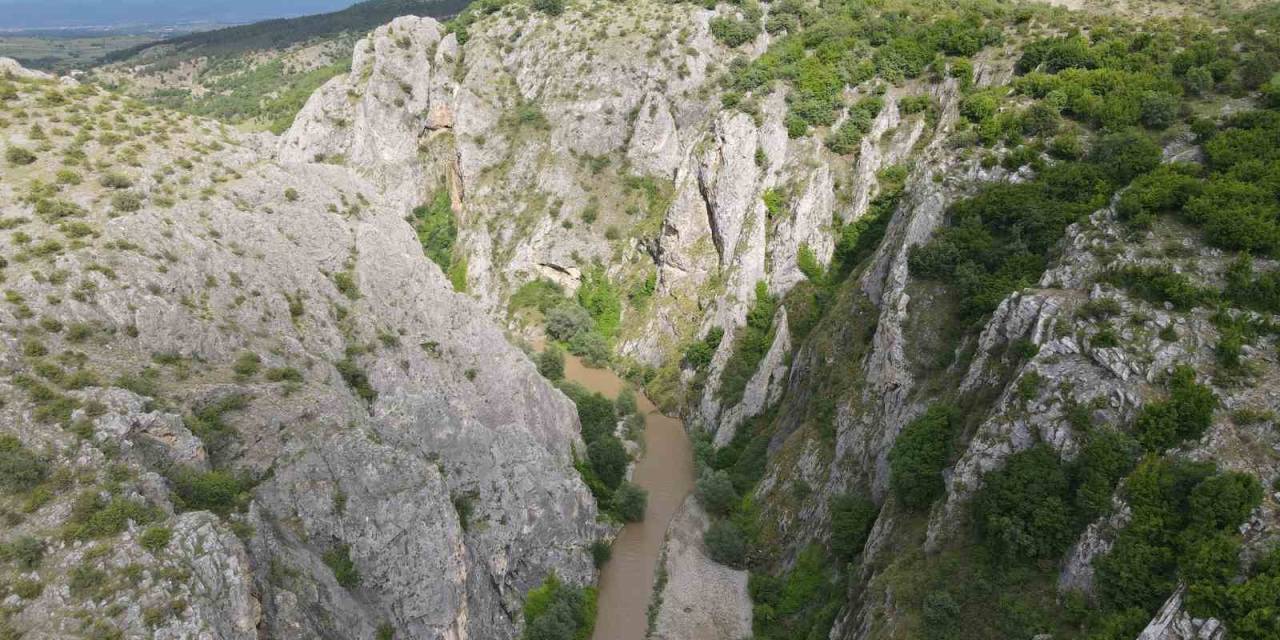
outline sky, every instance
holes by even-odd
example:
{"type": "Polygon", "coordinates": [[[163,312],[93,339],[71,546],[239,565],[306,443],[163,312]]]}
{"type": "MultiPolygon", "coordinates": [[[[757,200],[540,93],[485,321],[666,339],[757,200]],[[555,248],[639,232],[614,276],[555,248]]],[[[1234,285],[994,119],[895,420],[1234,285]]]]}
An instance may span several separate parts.
{"type": "Polygon", "coordinates": [[[66,27],[164,25],[193,22],[242,23],[277,17],[296,16],[337,10],[354,4],[356,0],[0,0],[0,30],[66,27]]]}

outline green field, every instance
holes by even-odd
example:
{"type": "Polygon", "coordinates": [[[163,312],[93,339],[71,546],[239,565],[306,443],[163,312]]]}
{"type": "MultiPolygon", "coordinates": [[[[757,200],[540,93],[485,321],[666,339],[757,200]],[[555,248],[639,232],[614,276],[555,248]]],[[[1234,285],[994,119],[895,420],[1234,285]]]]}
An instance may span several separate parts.
{"type": "Polygon", "coordinates": [[[156,41],[158,37],[151,35],[112,35],[89,37],[55,37],[43,36],[0,36],[0,56],[14,58],[27,67],[58,72],[93,66],[94,62],[110,53],[156,41]]]}

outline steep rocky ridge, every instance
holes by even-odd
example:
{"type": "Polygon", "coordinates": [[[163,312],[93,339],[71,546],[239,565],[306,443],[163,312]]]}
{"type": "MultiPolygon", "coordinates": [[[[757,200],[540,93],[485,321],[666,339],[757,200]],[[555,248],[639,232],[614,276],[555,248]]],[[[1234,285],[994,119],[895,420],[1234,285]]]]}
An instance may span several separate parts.
{"type": "Polygon", "coordinates": [[[397,203],[351,171],[333,165],[276,163],[271,137],[243,136],[215,123],[157,110],[90,87],[64,88],[43,80],[12,79],[3,131],[7,147],[33,153],[10,163],[0,184],[4,212],[3,399],[0,426],[43,464],[36,486],[5,497],[7,545],[27,537],[43,546],[43,558],[7,577],[6,625],[33,638],[115,633],[130,637],[373,637],[380,633],[449,638],[514,637],[524,593],[552,572],[579,584],[593,575],[586,547],[601,534],[594,501],[572,467],[574,447],[581,447],[574,408],[424,256],[397,203]]]}

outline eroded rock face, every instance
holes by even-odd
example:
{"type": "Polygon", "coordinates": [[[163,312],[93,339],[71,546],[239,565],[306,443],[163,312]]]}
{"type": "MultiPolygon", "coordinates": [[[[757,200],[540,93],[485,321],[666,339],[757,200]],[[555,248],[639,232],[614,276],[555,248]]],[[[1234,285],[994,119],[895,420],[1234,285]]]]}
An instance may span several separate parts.
{"type": "MultiPolygon", "coordinates": [[[[594,262],[605,265],[609,278],[623,288],[654,277],[655,293],[643,309],[628,309],[617,343],[620,354],[655,367],[672,359],[683,343],[718,325],[726,330],[723,352],[710,373],[709,393],[761,281],[778,297],[804,278],[796,264],[803,246],[823,265],[830,260],[833,247],[831,224],[838,208],[832,156],[817,138],[788,139],[784,90],[762,99],[760,118],[718,108],[712,75],[739,53],[716,42],[707,25],[714,12],[687,5],[643,2],[550,18],[539,13],[517,16],[502,11],[471,25],[464,45],[429,18],[401,18],[358,43],[351,74],[332,80],[311,99],[281,143],[281,158],[292,163],[338,158],[387,189],[406,208],[422,202],[434,189],[449,188],[460,229],[455,253],[465,264],[468,289],[492,315],[505,320],[507,299],[521,285],[537,278],[551,278],[570,292],[594,262]],[[771,215],[762,199],[770,189],[783,195],[784,209],[771,215]]],[[[884,155],[863,163],[867,172],[900,160],[921,133],[921,118],[896,132],[884,155]]],[[[714,428],[722,408],[711,398],[695,418],[703,427],[714,428]]],[[[897,120],[879,124],[873,145],[897,120]]]]}
{"type": "MultiPolygon", "coordinates": [[[[41,196],[61,203],[62,219],[51,218],[21,196],[34,178],[50,184],[61,165],[52,153],[0,181],[0,203],[22,232],[41,239],[64,238],[35,256],[6,232],[0,240],[10,304],[0,310],[2,365],[0,431],[15,435],[72,478],[10,534],[45,536],[65,525],[79,493],[136,506],[119,530],[95,528],[47,547],[41,594],[24,602],[11,625],[35,638],[76,635],[83,615],[133,638],[373,637],[382,629],[415,638],[514,638],[523,594],[553,571],[566,581],[586,583],[594,573],[586,547],[601,534],[593,499],[573,468],[573,449],[582,447],[573,403],[547,383],[470,298],[454,292],[439,268],[424,256],[394,184],[332,164],[274,159],[274,139],[239,135],[207,121],[165,113],[124,112],[111,94],[85,88],[76,101],[156,133],[135,166],[117,165],[141,204],[115,204],[95,177],[41,196]],[[34,385],[59,385],[42,357],[62,353],[59,367],[78,376],[63,419],[34,385]],[[242,476],[241,497],[191,492],[183,477],[212,481],[242,476]],[[111,594],[66,586],[81,565],[116,586],[111,594]],[[168,545],[152,549],[141,534],[159,526],[171,531],[168,545]],[[66,242],[67,221],[84,225],[83,241],[66,242]],[[195,148],[201,162],[184,159],[195,148]]],[[[305,118],[284,157],[326,152],[389,165],[417,155],[416,138],[405,145],[394,135],[309,140],[305,118]]],[[[378,86],[352,122],[396,120],[386,134],[417,128],[377,102],[399,86],[378,86]]],[[[400,76],[428,82],[422,56],[397,67],[374,58],[378,78],[400,76]]],[[[424,40],[439,37],[438,24],[396,21],[390,28],[424,40]]],[[[21,102],[50,90],[46,80],[19,82],[21,102]]],[[[92,162],[113,151],[92,140],[82,147],[92,162]]],[[[429,94],[409,98],[414,112],[430,112],[429,94]]],[[[36,121],[67,115],[32,105],[36,121]]],[[[10,128],[7,144],[30,144],[10,128]]],[[[375,46],[399,48],[392,38],[375,46]]]]}

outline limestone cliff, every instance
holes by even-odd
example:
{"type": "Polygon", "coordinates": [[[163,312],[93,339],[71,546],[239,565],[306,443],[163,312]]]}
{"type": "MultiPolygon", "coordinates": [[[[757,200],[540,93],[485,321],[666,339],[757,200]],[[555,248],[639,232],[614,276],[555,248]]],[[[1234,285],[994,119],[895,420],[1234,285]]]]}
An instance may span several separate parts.
{"type": "Polygon", "coordinates": [[[5,233],[0,234],[4,289],[0,429],[38,463],[32,485],[5,497],[7,545],[26,539],[44,550],[17,579],[33,586],[8,596],[7,628],[34,638],[114,632],[128,637],[369,637],[388,632],[422,638],[510,638],[518,631],[523,593],[552,573],[581,584],[593,575],[587,546],[599,535],[594,501],[572,466],[579,428],[572,403],[548,384],[469,298],[454,292],[402,219],[406,212],[371,182],[339,166],[277,162],[271,137],[242,136],[216,123],[153,110],[91,87],[65,88],[41,79],[15,78],[8,110],[25,109],[22,124],[5,121],[5,144],[34,154],[8,167],[0,186],[5,233]]]}

